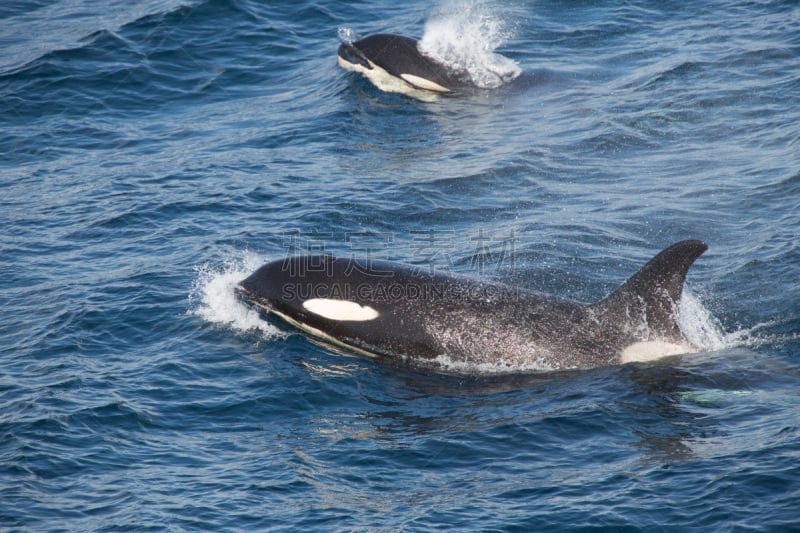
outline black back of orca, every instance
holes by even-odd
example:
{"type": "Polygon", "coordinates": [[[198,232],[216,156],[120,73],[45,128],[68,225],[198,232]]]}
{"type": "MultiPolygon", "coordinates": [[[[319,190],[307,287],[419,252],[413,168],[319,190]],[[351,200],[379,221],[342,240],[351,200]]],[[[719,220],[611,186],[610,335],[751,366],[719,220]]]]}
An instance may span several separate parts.
{"type": "Polygon", "coordinates": [[[620,363],[620,354],[629,345],[648,341],[685,342],[676,321],[675,313],[689,266],[708,248],[701,241],[683,241],[663,250],[609,297],[590,305],[505,285],[427,272],[411,266],[379,261],[361,265],[352,260],[323,256],[300,256],[268,263],[241,282],[237,291],[240,299],[277,314],[317,336],[369,354],[397,358],[407,362],[429,363],[440,357],[472,365],[493,364],[504,360],[508,365],[538,363],[547,368],[592,367],[620,363]]]}

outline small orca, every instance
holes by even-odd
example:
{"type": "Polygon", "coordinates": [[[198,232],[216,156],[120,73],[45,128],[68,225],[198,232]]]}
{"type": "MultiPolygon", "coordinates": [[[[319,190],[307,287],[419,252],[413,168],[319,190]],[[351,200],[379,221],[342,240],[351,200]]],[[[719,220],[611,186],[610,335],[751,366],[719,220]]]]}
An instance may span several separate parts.
{"type": "Polygon", "coordinates": [[[383,91],[417,95],[419,90],[437,93],[451,93],[457,90],[471,85],[470,78],[466,72],[458,72],[420,52],[417,41],[411,38],[390,34],[376,34],[354,42],[345,41],[340,44],[338,51],[338,63],[345,69],[363,74],[377,87],[383,91]]]}
{"type": "Polygon", "coordinates": [[[318,338],[368,355],[387,357],[403,364],[446,371],[473,372],[483,366],[545,370],[595,367],[643,360],[692,351],[677,323],[676,314],[688,269],[708,246],[697,239],[679,242],[663,250],[609,296],[595,303],[585,304],[506,285],[440,274],[406,265],[374,260],[367,263],[324,255],[290,257],[263,265],[236,287],[238,299],[274,314],[318,338]]]}

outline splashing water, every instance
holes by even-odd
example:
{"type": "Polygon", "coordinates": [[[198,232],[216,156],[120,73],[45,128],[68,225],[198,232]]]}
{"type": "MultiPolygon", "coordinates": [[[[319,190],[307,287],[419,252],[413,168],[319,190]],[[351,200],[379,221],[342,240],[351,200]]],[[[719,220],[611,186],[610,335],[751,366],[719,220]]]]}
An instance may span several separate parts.
{"type": "Polygon", "coordinates": [[[703,304],[699,298],[685,288],[684,289],[678,311],[678,323],[682,332],[690,343],[701,351],[716,351],[742,347],[754,347],[764,344],[773,344],[793,340],[791,337],[783,338],[776,336],[763,336],[758,332],[775,324],[767,323],[757,324],[751,327],[737,329],[731,332],[726,332],[720,323],[703,304]]]}
{"type": "Polygon", "coordinates": [[[341,43],[351,44],[355,41],[354,34],[352,29],[348,27],[340,27],[338,30],[338,38],[341,43]]]}
{"type": "Polygon", "coordinates": [[[281,332],[262,318],[259,313],[243,304],[236,299],[234,290],[237,284],[249,275],[263,263],[263,258],[246,251],[241,259],[227,259],[222,267],[213,267],[206,265],[197,268],[198,276],[190,296],[190,314],[198,316],[211,323],[223,326],[239,332],[258,332],[265,341],[282,336],[281,332]]]}
{"type": "Polygon", "coordinates": [[[453,69],[468,74],[476,86],[489,89],[498,87],[518,77],[521,73],[520,67],[512,60],[494,52],[512,35],[503,20],[493,12],[488,2],[460,0],[446,0],[426,23],[424,34],[419,44],[420,51],[453,69]]]}
{"type": "Polygon", "coordinates": [[[688,289],[684,288],[677,314],[677,320],[682,332],[691,344],[704,351],[716,351],[730,346],[732,340],[723,330],[719,322],[702,303],[698,297],[691,293],[688,289]]]}

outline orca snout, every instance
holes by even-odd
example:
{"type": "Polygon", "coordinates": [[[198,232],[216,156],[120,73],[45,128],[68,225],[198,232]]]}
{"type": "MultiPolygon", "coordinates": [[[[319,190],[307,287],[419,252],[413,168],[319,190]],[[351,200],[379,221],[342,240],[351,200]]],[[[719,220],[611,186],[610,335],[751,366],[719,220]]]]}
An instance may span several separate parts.
{"type": "Polygon", "coordinates": [[[234,293],[239,300],[263,308],[270,309],[283,300],[290,299],[291,293],[286,291],[286,285],[293,283],[292,273],[298,268],[292,260],[278,260],[263,265],[249,276],[238,283],[234,289],[234,293]]]}
{"type": "Polygon", "coordinates": [[[350,42],[342,42],[338,49],[338,56],[343,60],[354,65],[360,65],[367,69],[371,70],[372,67],[364,54],[350,42]]]}
{"type": "Polygon", "coordinates": [[[264,289],[269,286],[266,282],[268,278],[265,274],[263,266],[246,278],[240,281],[234,288],[234,294],[239,300],[249,304],[256,304],[260,303],[268,297],[267,291],[264,289]]]}
{"type": "Polygon", "coordinates": [[[257,298],[255,294],[242,283],[238,283],[234,288],[234,292],[235,298],[241,302],[245,303],[249,305],[254,305],[257,298]]]}
{"type": "Polygon", "coordinates": [[[240,283],[234,287],[234,293],[237,298],[244,300],[248,299],[250,295],[249,291],[240,283]]]}

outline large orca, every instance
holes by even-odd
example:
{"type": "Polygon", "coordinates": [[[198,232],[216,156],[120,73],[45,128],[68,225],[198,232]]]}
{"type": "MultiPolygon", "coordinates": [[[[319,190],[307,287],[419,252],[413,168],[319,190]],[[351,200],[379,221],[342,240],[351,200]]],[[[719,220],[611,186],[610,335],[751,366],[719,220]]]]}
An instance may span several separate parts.
{"type": "Polygon", "coordinates": [[[586,304],[505,285],[428,272],[424,269],[377,260],[362,264],[355,260],[322,255],[290,257],[263,265],[237,286],[237,295],[243,301],[274,314],[318,338],[374,356],[385,356],[413,366],[472,371],[483,365],[541,369],[587,368],[650,359],[692,350],[677,324],[676,313],[689,267],[708,247],[701,241],[689,240],[676,243],[658,254],[615,291],[598,303],[586,304]]]}
{"type": "Polygon", "coordinates": [[[340,44],[338,51],[338,63],[345,69],[363,74],[377,87],[383,91],[417,95],[419,90],[437,93],[451,93],[457,90],[472,85],[469,76],[466,72],[459,72],[420,52],[417,40],[402,36],[390,34],[376,34],[354,42],[345,41],[340,44]]]}

